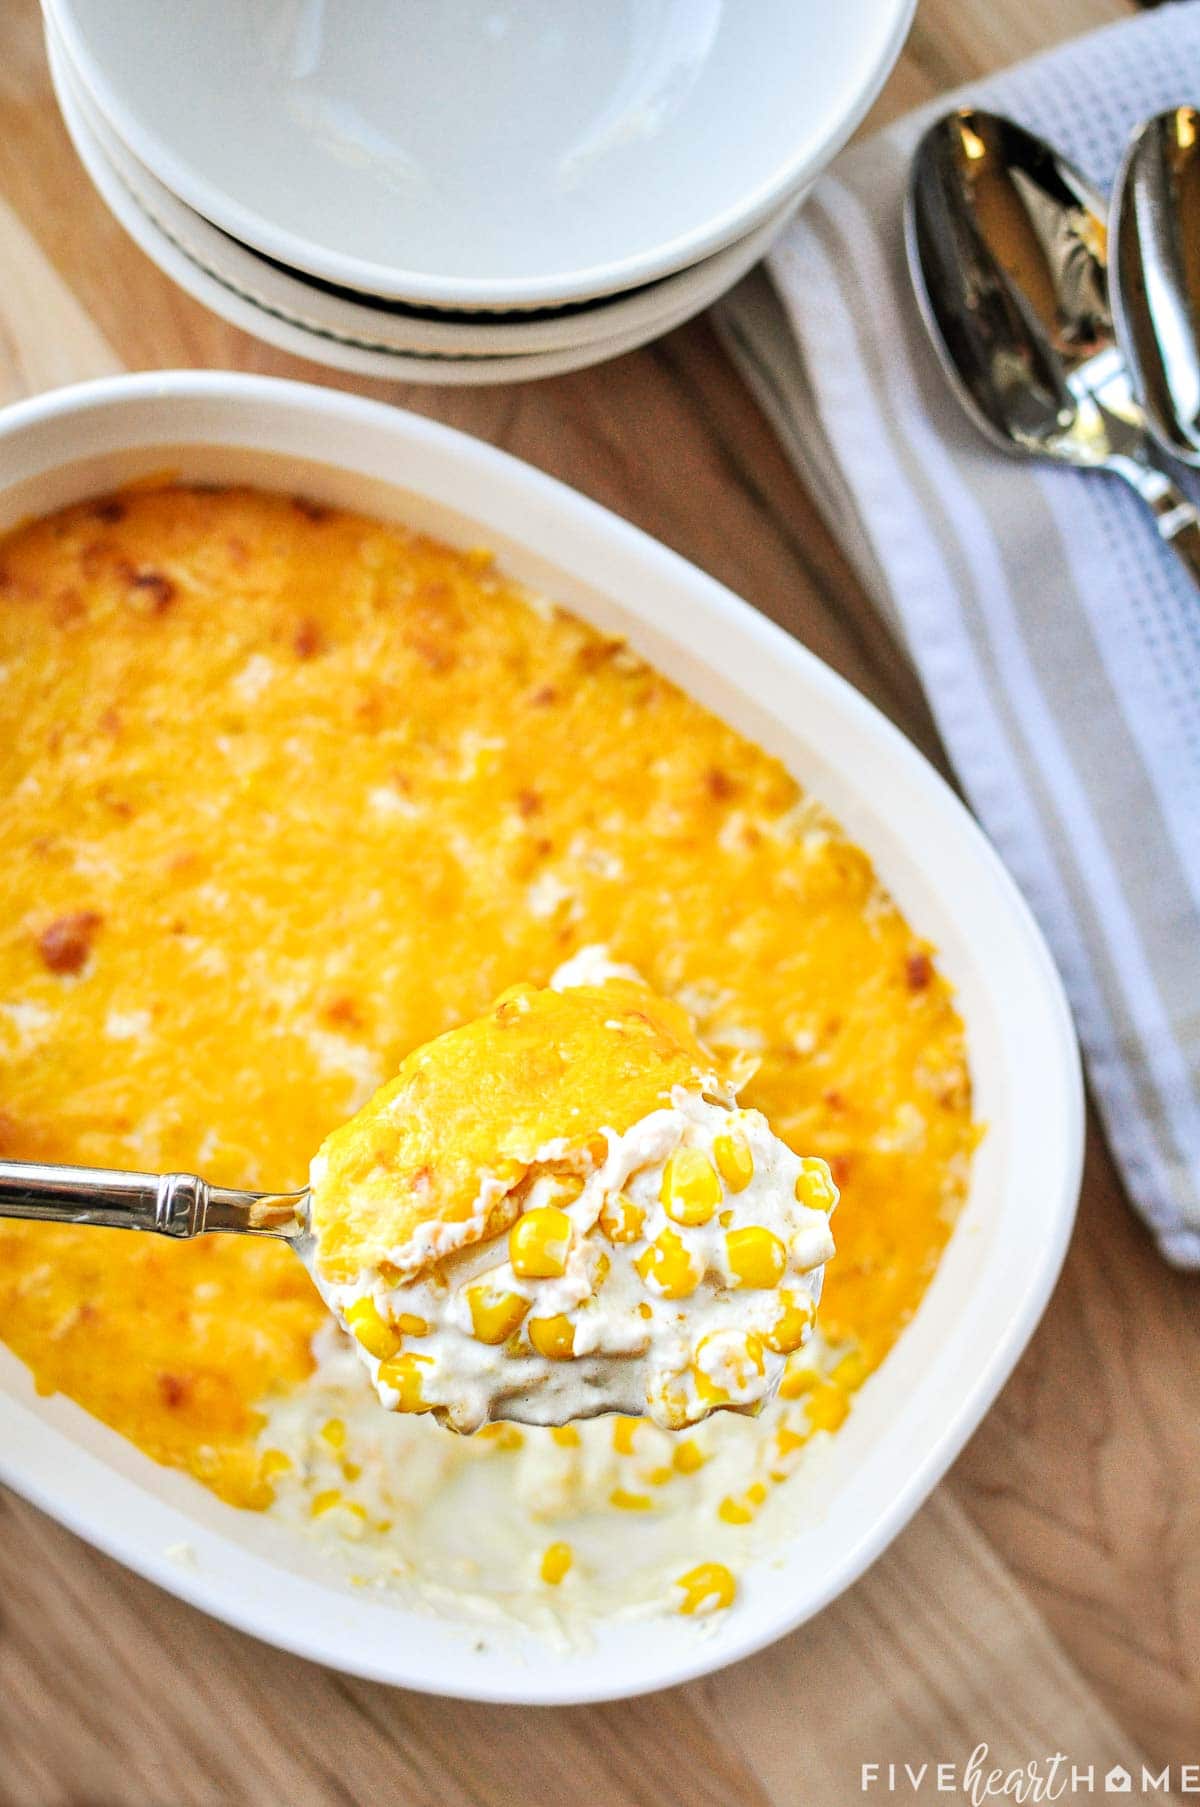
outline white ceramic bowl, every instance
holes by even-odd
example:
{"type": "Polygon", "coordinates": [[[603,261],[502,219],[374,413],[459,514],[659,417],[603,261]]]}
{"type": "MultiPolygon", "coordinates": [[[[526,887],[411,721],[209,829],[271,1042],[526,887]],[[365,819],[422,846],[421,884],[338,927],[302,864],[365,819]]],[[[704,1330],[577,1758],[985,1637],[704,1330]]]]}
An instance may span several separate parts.
{"type": "Polygon", "coordinates": [[[140,227],[143,246],[153,257],[164,236],[182,256],[231,294],[292,327],[359,352],[456,360],[579,351],[594,344],[606,357],[615,343],[628,350],[636,333],[641,343],[706,307],[736,282],[764,253],[791,215],[791,201],[742,239],[697,264],[632,293],[544,317],[501,319],[481,313],[464,319],[432,318],[378,298],[333,293],[296,272],[283,270],[205,220],[170,191],[134,155],[114,131],[85,86],[51,20],[46,20],[46,41],[52,78],[68,127],[88,168],[101,161],[149,223],[140,227]]]}
{"type": "Polygon", "coordinates": [[[1059,981],[1036,927],[997,858],[958,800],[911,745],[872,706],[794,640],[700,572],[620,520],[510,457],[431,422],[333,390],[199,371],[144,374],[58,391],[0,415],[0,529],[151,472],[281,487],[400,520],[466,547],[488,542],[509,572],[610,632],[624,633],[649,660],[791,768],[866,849],[909,918],[938,945],[967,1026],[978,1113],[987,1126],[964,1211],[918,1313],[819,1460],[788,1485],[794,1521],[786,1546],[747,1573],[735,1609],[701,1627],[679,1616],[601,1627],[594,1649],[567,1658],[527,1637],[476,1632],[353,1593],[267,1518],[227,1507],[187,1477],[159,1467],[64,1398],[38,1399],[22,1364],[0,1348],[0,1476],[82,1535],[183,1598],[261,1637],[338,1668],[411,1687],[474,1698],[552,1703],[619,1697],[675,1683],[743,1656],[810,1617],[852,1582],[899,1531],[953,1459],[1011,1372],[1053,1288],[1072,1225],[1082,1159],[1082,1096],[1074,1037],[1059,981]],[[186,1544],[195,1561],[182,1566],[169,1552],[186,1544]]]}
{"type": "MultiPolygon", "coordinates": [[[[176,202],[153,217],[143,204],[134,161],[126,148],[119,168],[108,153],[111,133],[101,140],[102,123],[88,107],[61,46],[48,29],[47,42],[51,73],[63,118],[73,144],[96,189],[132,239],[181,288],[235,326],[291,354],[353,373],[392,381],[445,385],[476,385],[526,381],[564,373],[619,356],[680,325],[735,282],[761,256],[786,219],[787,209],[699,268],[655,286],[674,290],[662,311],[645,294],[609,304],[620,311],[618,327],[600,336],[540,332],[543,322],[512,326],[429,323],[428,330],[411,333],[409,345],[385,343],[375,315],[279,272],[176,202]],[[529,332],[536,346],[550,336],[564,340],[560,345],[523,352],[512,344],[512,336],[529,332]],[[489,349],[498,333],[505,343],[502,350],[489,349]]],[[[153,193],[172,199],[155,181],[153,193]]]]}
{"type": "Polygon", "coordinates": [[[453,7],[420,0],[243,0],[44,0],[91,92],[134,154],[197,213],[279,262],[354,289],[438,306],[495,308],[550,305],[615,293],[681,269],[744,236],[810,182],[860,120],[899,53],[915,0],[608,0],[457,0],[453,7]]]}

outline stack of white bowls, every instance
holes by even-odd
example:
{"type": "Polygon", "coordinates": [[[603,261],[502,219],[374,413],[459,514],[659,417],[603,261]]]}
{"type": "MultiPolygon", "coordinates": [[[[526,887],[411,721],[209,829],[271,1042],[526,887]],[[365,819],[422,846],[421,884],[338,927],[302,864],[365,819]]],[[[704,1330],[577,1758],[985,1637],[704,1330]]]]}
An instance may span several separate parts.
{"type": "Polygon", "coordinates": [[[439,383],[509,382],[577,368],[622,353],[677,325],[720,295],[761,256],[808,186],[853,130],[899,54],[914,0],[512,0],[43,0],[52,76],[68,131],[97,189],[138,245],[188,292],[237,325],[290,352],[360,374],[439,383]]]}

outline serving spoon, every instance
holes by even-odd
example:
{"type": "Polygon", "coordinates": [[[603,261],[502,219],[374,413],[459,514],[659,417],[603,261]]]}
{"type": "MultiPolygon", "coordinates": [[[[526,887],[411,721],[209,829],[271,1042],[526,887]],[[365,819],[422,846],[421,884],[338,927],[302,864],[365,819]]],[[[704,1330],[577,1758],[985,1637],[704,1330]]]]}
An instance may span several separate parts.
{"type": "Polygon", "coordinates": [[[1112,207],[1111,281],[1114,319],[1153,432],[1176,458],[1200,467],[1200,110],[1182,105],[1155,116],[1140,127],[1131,140],[1116,181],[1112,207]]]}
{"type": "Polygon", "coordinates": [[[930,336],[953,391],[981,432],[1000,450],[1118,474],[1134,488],[1154,513],[1160,535],[1200,583],[1200,515],[1162,466],[1118,339],[1108,293],[1106,206],[1102,197],[1071,164],[1041,139],[1000,115],[969,107],[946,114],[925,132],[914,157],[907,198],[906,239],[913,284],[930,336]]]}
{"type": "MultiPolygon", "coordinates": [[[[181,1241],[214,1232],[269,1236],[287,1243],[304,1264],[326,1304],[331,1303],[317,1275],[317,1241],[310,1222],[311,1188],[275,1194],[213,1186],[195,1173],[154,1173],[0,1160],[0,1219],[16,1219],[151,1232],[181,1241]]],[[[518,1384],[498,1390],[489,1417],[540,1427],[608,1412],[639,1417],[646,1407],[638,1363],[618,1360],[605,1364],[598,1375],[588,1374],[576,1409],[560,1408],[555,1398],[541,1403],[536,1393],[526,1394],[518,1384]]],[[[763,1404],[777,1395],[783,1366],[769,1378],[763,1404]]],[[[492,1352],[499,1363],[508,1357],[498,1348],[492,1352]]]]}

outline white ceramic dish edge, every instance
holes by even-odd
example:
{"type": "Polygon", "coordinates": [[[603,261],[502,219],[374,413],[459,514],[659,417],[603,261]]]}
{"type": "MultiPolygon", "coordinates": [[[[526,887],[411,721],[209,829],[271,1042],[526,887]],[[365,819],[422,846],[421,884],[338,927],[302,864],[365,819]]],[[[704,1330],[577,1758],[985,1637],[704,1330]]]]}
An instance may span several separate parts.
{"type": "Polygon", "coordinates": [[[125,106],[86,43],[66,0],[42,0],[44,12],[53,20],[76,66],[106,117],[142,163],[198,214],[283,264],[346,287],[397,299],[463,309],[509,310],[590,300],[642,285],[692,265],[757,228],[768,216],[805,191],[844,145],[865,116],[901,54],[918,0],[880,0],[881,26],[871,59],[864,63],[845,109],[827,122],[822,132],[739,204],[706,223],[706,227],[663,242],[653,252],[550,278],[493,282],[486,278],[441,279],[324,251],[245,208],[199,176],[141,124],[125,106]]]}
{"type": "Polygon", "coordinates": [[[825,1463],[793,1498],[798,1523],[787,1546],[749,1571],[736,1610],[698,1627],[677,1617],[604,1627],[593,1650],[568,1659],[522,1640],[517,1656],[501,1637],[483,1649],[441,1621],[365,1601],[264,1553],[269,1521],[223,1507],[190,1481],[159,1469],[64,1400],[38,1401],[14,1357],[0,1365],[0,1469],[9,1483],[121,1561],[217,1616],[310,1658],[394,1684],[479,1699],[550,1703],[616,1698],[674,1684],[749,1654],[818,1612],[879,1556],[947,1468],[1009,1375],[1051,1292],[1071,1231],[1082,1158],[1082,1092],[1075,1043],[1060,983],[1033,921],[995,855],[958,801],[912,746],[864,699],[781,630],[663,547],[543,475],[439,425],[331,390],[205,371],[110,379],[19,403],[0,417],[0,527],[164,466],[201,479],[256,480],[391,514],[463,544],[487,540],[514,574],[612,631],[624,631],[662,669],[790,764],[870,851],[902,906],[939,943],[968,1025],[979,1109],[991,1127],[978,1156],[969,1201],[917,1316],[825,1452],[825,1463]],[[184,1568],[169,1552],[184,1543],[196,1564],[184,1568]]]}

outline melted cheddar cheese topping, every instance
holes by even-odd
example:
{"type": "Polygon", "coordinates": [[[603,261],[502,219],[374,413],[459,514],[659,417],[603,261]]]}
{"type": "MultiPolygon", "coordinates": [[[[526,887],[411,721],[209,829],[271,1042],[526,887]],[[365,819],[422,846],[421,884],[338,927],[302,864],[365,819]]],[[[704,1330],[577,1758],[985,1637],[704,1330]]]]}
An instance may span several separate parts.
{"type": "MultiPolygon", "coordinates": [[[[855,1385],[881,1360],[922,1296],[962,1199],[974,1137],[962,1026],[928,948],[881,890],[869,862],[777,764],[613,640],[505,582],[486,554],[462,553],[385,524],[282,495],[160,486],[87,503],[21,528],[0,545],[0,1153],[11,1157],[197,1171],[218,1183],[290,1190],[303,1182],[312,1150],[421,1044],[474,1016],[513,983],[545,980],[581,946],[601,943],[687,1009],[718,1056],[759,1062],[743,1095],[796,1151],[827,1158],[843,1194],[821,1325],[855,1385]]],[[[304,1384],[324,1309],[292,1253],[269,1243],[217,1237],[182,1246],[119,1232],[0,1223],[0,1334],[47,1391],[62,1390],[159,1460],[191,1471],[229,1501],[261,1507],[274,1485],[258,1443],[264,1413],[304,1384]]],[[[831,1424],[833,1381],[797,1379],[831,1424]]]]}
{"type": "Polygon", "coordinates": [[[606,1128],[619,1134],[670,1101],[674,1086],[698,1090],[715,1075],[715,1062],[697,1042],[686,1012],[637,983],[617,978],[600,985],[556,989],[514,985],[493,1010],[409,1052],[396,1075],[357,1114],[327,1137],[314,1164],[311,1221],[320,1276],[341,1285],[384,1266],[416,1274],[438,1256],[497,1236],[522,1210],[522,1185],[536,1164],[557,1158],[578,1171],[603,1160],[606,1128]]]}

